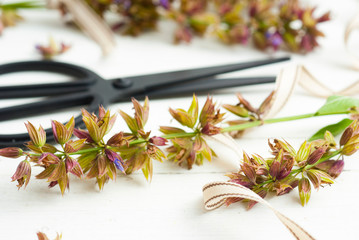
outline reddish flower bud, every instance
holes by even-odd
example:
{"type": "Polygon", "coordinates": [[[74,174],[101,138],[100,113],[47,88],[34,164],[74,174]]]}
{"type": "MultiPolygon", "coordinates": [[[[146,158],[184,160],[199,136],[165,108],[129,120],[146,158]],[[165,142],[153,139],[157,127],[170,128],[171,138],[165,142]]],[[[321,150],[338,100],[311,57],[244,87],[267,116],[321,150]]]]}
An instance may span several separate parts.
{"type": "Polygon", "coordinates": [[[24,160],[26,161],[22,161],[18,166],[16,171],[12,177],[11,176],[12,181],[18,180],[18,184],[17,187],[19,188],[23,186],[25,183],[25,188],[29,182],[31,175],[31,166],[29,162],[30,161],[24,160]]]}
{"type": "Polygon", "coordinates": [[[204,134],[209,135],[207,136],[212,136],[220,133],[221,132],[221,128],[215,126],[212,124],[208,123],[202,128],[201,132],[204,134]]]}
{"type": "Polygon", "coordinates": [[[326,22],[324,21],[329,21],[330,19],[330,12],[328,12],[322,15],[322,16],[317,19],[317,23],[326,22]]]}
{"type": "Polygon", "coordinates": [[[245,187],[250,188],[254,186],[254,184],[250,181],[249,180],[246,176],[240,175],[239,174],[238,178],[229,180],[229,181],[234,183],[239,184],[245,187]]]}
{"type": "Polygon", "coordinates": [[[52,122],[52,128],[55,139],[57,143],[63,144],[67,142],[71,137],[73,133],[75,124],[74,118],[72,117],[66,125],[64,125],[61,123],[54,120],[52,122]]]}
{"type": "Polygon", "coordinates": [[[157,137],[155,136],[151,138],[150,138],[149,142],[155,145],[160,146],[165,146],[167,142],[167,139],[161,137],[157,137]]]}
{"type": "Polygon", "coordinates": [[[58,183],[58,181],[51,181],[48,187],[51,188],[57,185],[58,183]]]}
{"type": "Polygon", "coordinates": [[[120,147],[124,145],[128,145],[128,139],[125,138],[123,132],[119,132],[121,133],[118,133],[114,135],[107,141],[107,145],[115,147],[120,147]]]}
{"type": "Polygon", "coordinates": [[[327,146],[324,146],[320,147],[314,151],[314,152],[310,154],[307,160],[307,164],[312,165],[316,163],[324,154],[326,152],[327,146]]]}
{"type": "Polygon", "coordinates": [[[337,162],[336,160],[330,169],[329,169],[328,173],[331,177],[335,178],[339,176],[341,173],[344,167],[344,160],[337,160],[337,162]]]}
{"type": "Polygon", "coordinates": [[[60,163],[60,159],[55,155],[52,153],[43,153],[38,160],[37,163],[40,164],[47,166],[51,165],[52,164],[56,164],[60,163]]]}
{"type": "Polygon", "coordinates": [[[1,156],[9,158],[17,158],[23,155],[23,150],[19,148],[13,147],[10,147],[6,148],[0,149],[0,156],[1,156]]]}
{"type": "Polygon", "coordinates": [[[246,163],[245,163],[241,165],[241,168],[243,172],[254,185],[256,182],[256,174],[255,170],[250,164],[246,163]]]}
{"type": "Polygon", "coordinates": [[[87,131],[79,129],[74,129],[74,135],[80,139],[86,139],[87,142],[92,143],[94,142],[90,135],[87,131]]]}
{"type": "Polygon", "coordinates": [[[340,142],[340,146],[342,146],[346,144],[352,136],[354,132],[353,128],[350,125],[348,128],[347,127],[341,137],[340,142]]]}

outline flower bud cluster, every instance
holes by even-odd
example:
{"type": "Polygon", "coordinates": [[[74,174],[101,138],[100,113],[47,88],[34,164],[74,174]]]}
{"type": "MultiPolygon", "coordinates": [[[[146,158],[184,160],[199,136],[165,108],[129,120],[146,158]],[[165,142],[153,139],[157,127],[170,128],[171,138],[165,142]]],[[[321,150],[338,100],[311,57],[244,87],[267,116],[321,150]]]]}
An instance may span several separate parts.
{"type": "Polygon", "coordinates": [[[111,11],[120,15],[124,19],[113,27],[114,30],[121,30],[122,33],[136,36],[146,31],[156,29],[158,21],[162,18],[166,18],[175,22],[178,25],[174,32],[174,40],[176,43],[183,42],[190,42],[194,36],[200,36],[211,35],[216,37],[221,41],[227,44],[246,44],[252,41],[257,48],[262,50],[267,49],[275,50],[282,48],[292,51],[305,53],[311,51],[318,46],[317,38],[325,35],[316,28],[318,24],[329,20],[329,12],[317,17],[315,13],[315,7],[311,8],[301,6],[298,0],[293,0],[285,2],[257,0],[154,0],[92,1],[94,0],[85,0],[102,18],[107,11],[111,11]]]}
{"type": "Polygon", "coordinates": [[[105,137],[111,130],[116,120],[116,116],[111,114],[102,107],[99,107],[98,116],[83,109],[82,112],[82,119],[87,129],[75,129],[75,121],[73,117],[65,125],[57,121],[52,121],[52,129],[57,145],[52,145],[46,142],[46,133],[42,127],[36,128],[29,122],[25,124],[29,134],[31,141],[25,144],[29,151],[23,151],[22,149],[13,147],[0,149],[0,156],[11,158],[26,157],[26,159],[20,163],[15,173],[12,177],[13,181],[17,180],[19,188],[28,184],[31,176],[31,164],[42,167],[43,171],[36,175],[36,179],[46,179],[49,183],[49,187],[59,186],[62,194],[69,188],[70,178],[70,174],[80,178],[84,176],[87,178],[96,178],[99,189],[102,189],[104,185],[109,179],[116,180],[117,171],[129,174],[136,170],[142,169],[146,179],[151,179],[153,170],[152,163],[152,158],[161,161],[166,156],[158,147],[166,144],[166,139],[159,137],[150,137],[150,132],[145,132],[143,129],[148,118],[149,108],[149,103],[147,97],[144,106],[141,106],[137,100],[133,99],[135,114],[134,118],[121,111],[120,114],[124,119],[131,131],[131,133],[120,132],[115,134],[106,141],[105,137]],[[130,144],[134,141],[140,141],[140,144],[130,144]],[[78,137],[77,140],[70,139],[74,136],[78,137]]]}
{"type": "MultiPolygon", "coordinates": [[[[272,154],[271,158],[265,159],[258,155],[254,155],[250,156],[245,153],[243,155],[243,160],[239,172],[227,174],[230,179],[229,181],[239,184],[248,188],[259,194],[263,199],[269,192],[273,192],[278,196],[288,193],[298,186],[300,201],[303,206],[308,203],[311,195],[311,186],[318,190],[320,186],[330,185],[334,183],[334,179],[339,176],[344,167],[344,161],[340,159],[336,160],[331,159],[338,155],[344,155],[348,154],[346,144],[350,145],[355,144],[357,138],[355,134],[357,127],[357,123],[353,122],[344,132],[341,139],[341,147],[337,148],[332,134],[328,130],[324,135],[323,139],[316,140],[311,142],[304,141],[298,150],[295,150],[288,142],[276,139],[268,143],[272,154]]],[[[228,205],[245,199],[237,198],[230,198],[225,202],[228,205]]],[[[249,200],[248,208],[253,207],[256,202],[249,200]]],[[[348,152],[352,155],[352,150],[348,152]]]]}
{"type": "MultiPolygon", "coordinates": [[[[208,97],[199,115],[198,111],[198,99],[194,94],[191,106],[187,111],[180,109],[171,109],[169,110],[174,119],[182,125],[189,128],[193,131],[194,135],[183,137],[177,137],[171,140],[173,145],[166,149],[169,153],[167,157],[170,160],[176,162],[180,165],[183,163],[187,164],[188,169],[192,168],[193,164],[201,165],[204,159],[211,160],[215,153],[209,146],[203,136],[212,136],[221,132],[221,128],[216,126],[223,121],[224,114],[219,112],[221,111],[215,107],[212,98],[208,97]]],[[[165,127],[163,126],[159,128],[161,132],[168,135],[184,134],[187,132],[183,129],[172,127],[165,127]]]]}

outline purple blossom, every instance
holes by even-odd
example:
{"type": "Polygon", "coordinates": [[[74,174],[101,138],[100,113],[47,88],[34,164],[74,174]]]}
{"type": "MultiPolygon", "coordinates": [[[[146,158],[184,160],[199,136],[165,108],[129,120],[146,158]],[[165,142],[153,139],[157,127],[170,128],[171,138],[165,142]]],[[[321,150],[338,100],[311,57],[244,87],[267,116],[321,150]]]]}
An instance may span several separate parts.
{"type": "Polygon", "coordinates": [[[265,35],[269,43],[269,45],[273,47],[273,49],[277,50],[279,48],[283,41],[282,37],[278,32],[272,33],[266,32],[266,34],[265,35]]]}
{"type": "Polygon", "coordinates": [[[115,165],[117,169],[123,172],[124,172],[124,169],[122,160],[118,158],[116,158],[114,162],[115,165]]]}
{"type": "Polygon", "coordinates": [[[117,153],[111,150],[107,149],[106,148],[105,153],[106,155],[109,160],[114,163],[117,169],[123,172],[125,171],[123,166],[124,164],[122,159],[120,155],[117,153]]]}
{"type": "Polygon", "coordinates": [[[167,10],[170,8],[170,4],[168,0],[160,0],[160,6],[161,6],[167,10]]]}

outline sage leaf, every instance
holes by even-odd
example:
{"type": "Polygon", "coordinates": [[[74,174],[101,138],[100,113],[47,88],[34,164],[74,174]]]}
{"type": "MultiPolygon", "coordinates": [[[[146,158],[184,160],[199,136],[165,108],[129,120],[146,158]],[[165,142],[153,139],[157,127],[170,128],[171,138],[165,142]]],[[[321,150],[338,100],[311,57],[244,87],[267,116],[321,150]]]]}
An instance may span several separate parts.
{"type": "Polygon", "coordinates": [[[342,133],[352,122],[352,120],[345,118],[337,123],[329,125],[326,126],[317,131],[308,141],[313,141],[319,139],[323,139],[325,132],[327,131],[331,132],[334,136],[336,136],[342,133]]]}
{"type": "Polygon", "coordinates": [[[315,114],[316,116],[321,115],[325,115],[339,113],[343,112],[344,113],[353,107],[359,107],[359,99],[352,98],[345,96],[334,96],[336,95],[329,97],[326,102],[315,114]]]}

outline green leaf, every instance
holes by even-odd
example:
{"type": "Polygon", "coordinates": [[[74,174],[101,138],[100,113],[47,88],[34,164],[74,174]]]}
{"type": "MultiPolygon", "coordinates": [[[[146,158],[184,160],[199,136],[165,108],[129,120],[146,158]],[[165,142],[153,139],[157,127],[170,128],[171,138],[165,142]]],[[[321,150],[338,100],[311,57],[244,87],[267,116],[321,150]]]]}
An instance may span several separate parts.
{"type": "Polygon", "coordinates": [[[83,116],[83,122],[84,122],[89,133],[91,137],[95,142],[99,142],[101,140],[100,135],[100,130],[96,123],[95,122],[92,118],[83,116]]]}
{"type": "Polygon", "coordinates": [[[322,128],[313,135],[308,141],[313,141],[319,139],[323,139],[325,132],[327,131],[331,132],[334,136],[336,136],[340,134],[354,121],[347,118],[346,118],[337,123],[326,126],[322,128]]]}
{"type": "Polygon", "coordinates": [[[352,98],[344,96],[332,96],[327,99],[327,100],[325,104],[314,114],[317,115],[325,115],[339,113],[344,113],[353,107],[359,107],[359,99],[352,98]]]}
{"type": "Polygon", "coordinates": [[[46,7],[43,1],[24,1],[22,2],[10,3],[4,4],[0,4],[0,9],[7,10],[27,9],[32,8],[44,8],[46,7]]]}
{"type": "Polygon", "coordinates": [[[138,129],[139,130],[135,119],[131,117],[127,114],[124,112],[120,110],[120,114],[125,121],[129,128],[133,134],[137,134],[138,129]]]}
{"type": "Polygon", "coordinates": [[[196,96],[197,95],[193,95],[193,99],[191,105],[188,110],[188,113],[191,117],[193,124],[192,129],[193,127],[196,122],[198,118],[198,100],[196,96]]]}

